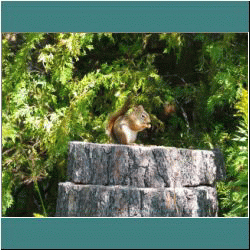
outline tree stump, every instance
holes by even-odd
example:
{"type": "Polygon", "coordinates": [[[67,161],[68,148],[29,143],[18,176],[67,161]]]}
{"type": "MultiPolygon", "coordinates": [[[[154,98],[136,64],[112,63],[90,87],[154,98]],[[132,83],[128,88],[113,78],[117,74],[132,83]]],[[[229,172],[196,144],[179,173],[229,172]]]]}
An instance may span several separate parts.
{"type": "Polygon", "coordinates": [[[68,182],[63,183],[59,183],[58,196],[56,212],[56,216],[65,217],[71,216],[74,217],[214,217],[218,215],[218,207],[217,194],[215,186],[216,181],[225,178],[225,172],[223,156],[219,150],[193,150],[170,147],[109,144],[102,144],[78,142],[69,142],[68,170],[68,182]]]}

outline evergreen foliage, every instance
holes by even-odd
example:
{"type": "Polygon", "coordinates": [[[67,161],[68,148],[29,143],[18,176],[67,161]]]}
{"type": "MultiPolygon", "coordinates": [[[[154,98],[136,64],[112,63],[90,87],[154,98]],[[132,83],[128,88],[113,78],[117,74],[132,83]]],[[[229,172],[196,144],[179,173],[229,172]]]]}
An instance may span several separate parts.
{"type": "Polygon", "coordinates": [[[109,139],[106,134],[105,129],[109,114],[119,109],[130,95],[134,104],[142,104],[151,117],[153,127],[138,134],[138,142],[150,145],[159,145],[201,149],[209,149],[220,148],[224,153],[228,176],[226,181],[218,183],[218,190],[221,216],[247,216],[248,201],[248,93],[247,34],[237,34],[229,33],[221,34],[141,33],[137,34],[117,33],[4,33],[2,37],[2,206],[3,216],[53,216],[55,211],[58,183],[66,180],[68,142],[75,140],[100,143],[108,143],[109,139]]]}
{"type": "Polygon", "coordinates": [[[234,115],[242,117],[240,121],[236,131],[232,136],[232,146],[226,149],[226,157],[228,169],[228,182],[225,183],[223,182],[218,183],[218,189],[220,196],[222,211],[224,211],[223,215],[229,217],[248,217],[248,91],[243,88],[241,98],[235,105],[239,112],[234,115]]]}

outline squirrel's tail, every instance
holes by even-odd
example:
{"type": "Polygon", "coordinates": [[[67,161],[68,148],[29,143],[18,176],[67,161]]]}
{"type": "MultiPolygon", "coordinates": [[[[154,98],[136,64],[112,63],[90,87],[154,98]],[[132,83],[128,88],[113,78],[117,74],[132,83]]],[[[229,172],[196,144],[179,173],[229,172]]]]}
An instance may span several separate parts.
{"type": "Polygon", "coordinates": [[[131,103],[131,99],[129,96],[125,103],[121,109],[110,116],[106,129],[107,134],[114,140],[115,140],[115,136],[113,132],[113,128],[114,124],[118,117],[123,115],[129,110],[131,103]]]}

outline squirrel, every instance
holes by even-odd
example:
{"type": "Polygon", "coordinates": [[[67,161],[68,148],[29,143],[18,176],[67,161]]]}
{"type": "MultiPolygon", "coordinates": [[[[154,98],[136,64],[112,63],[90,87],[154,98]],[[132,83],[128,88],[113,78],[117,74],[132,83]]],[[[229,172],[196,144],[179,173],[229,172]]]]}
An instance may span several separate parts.
{"type": "Polygon", "coordinates": [[[115,143],[124,144],[134,144],[138,132],[151,127],[150,122],[151,122],[149,114],[145,111],[142,105],[141,105],[134,107],[132,112],[128,114],[127,111],[129,110],[130,104],[130,97],[125,103],[123,107],[117,112],[112,115],[109,119],[108,124],[106,130],[107,130],[107,134],[112,138],[115,143]]]}

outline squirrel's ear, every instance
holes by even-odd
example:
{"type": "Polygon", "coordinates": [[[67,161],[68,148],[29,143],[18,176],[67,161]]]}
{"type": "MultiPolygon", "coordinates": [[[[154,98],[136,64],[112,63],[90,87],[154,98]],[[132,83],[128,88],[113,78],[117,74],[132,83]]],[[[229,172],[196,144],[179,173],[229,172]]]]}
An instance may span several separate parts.
{"type": "Polygon", "coordinates": [[[137,106],[137,110],[142,111],[144,111],[144,107],[142,105],[138,105],[140,106],[137,106]]]}
{"type": "Polygon", "coordinates": [[[140,109],[139,106],[134,106],[133,109],[133,111],[138,111],[140,109]]]}

